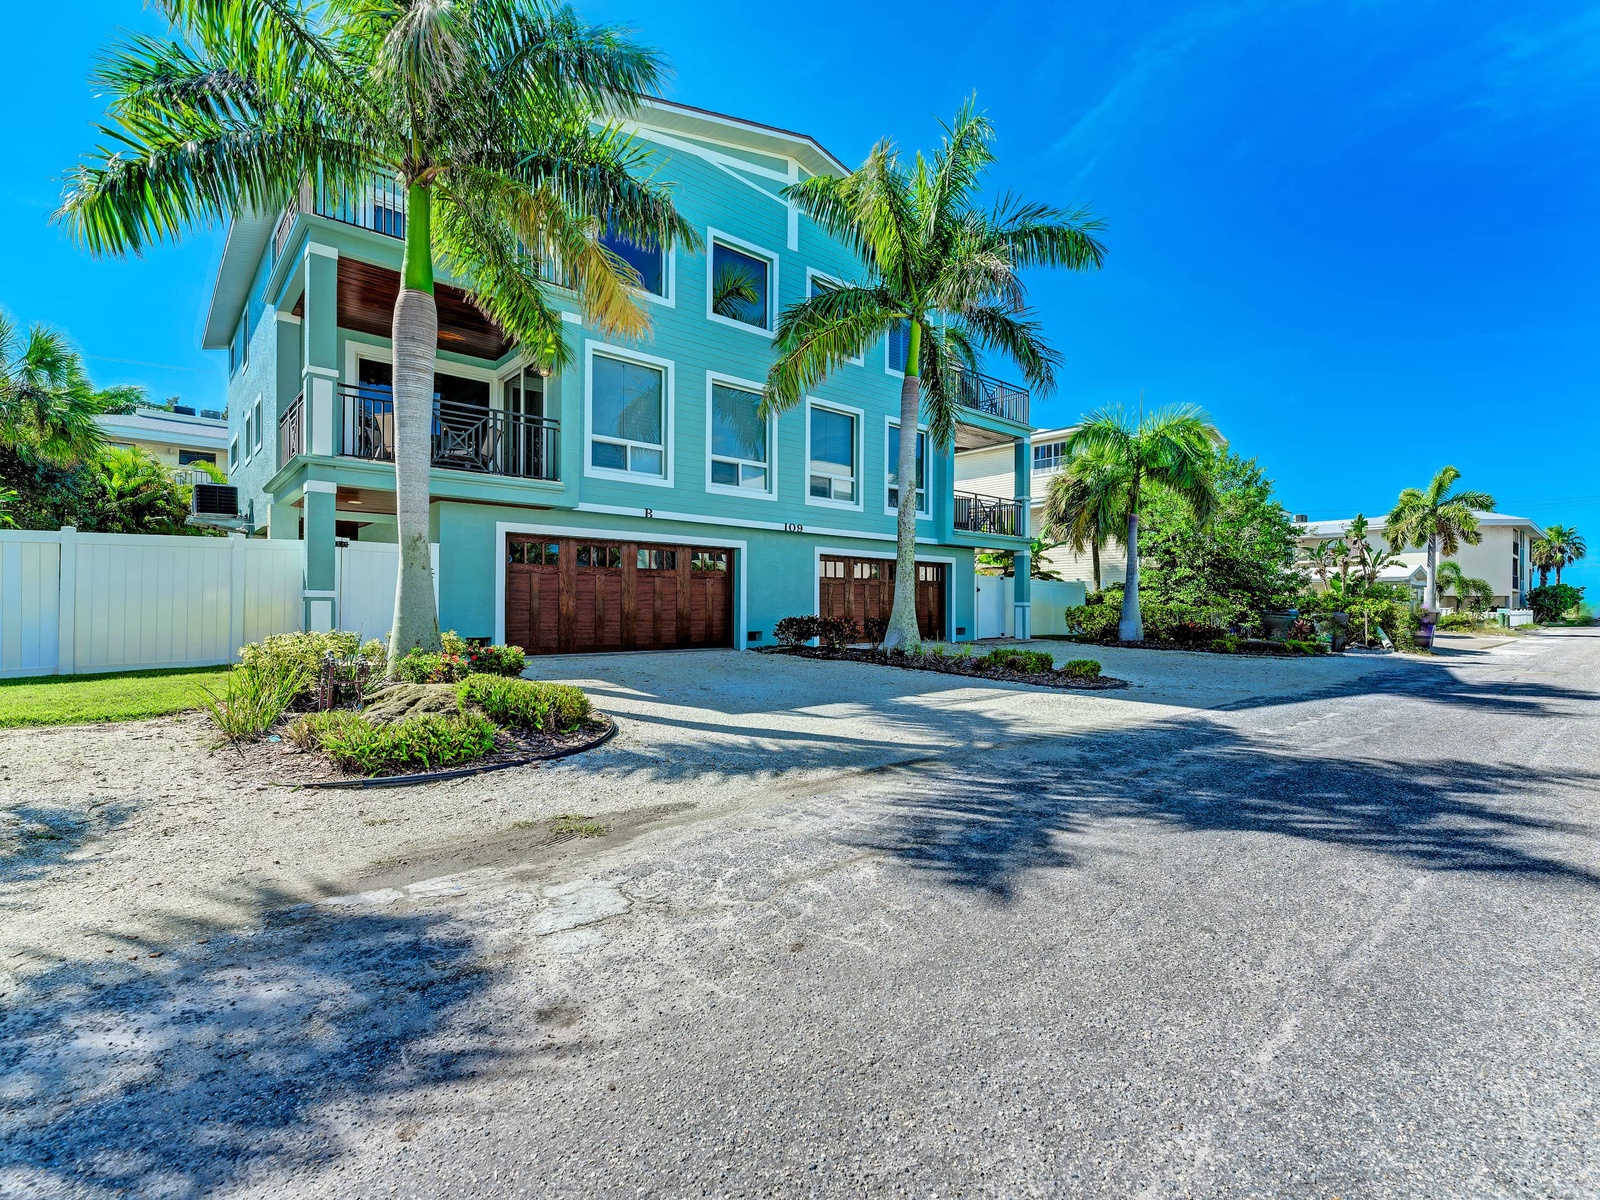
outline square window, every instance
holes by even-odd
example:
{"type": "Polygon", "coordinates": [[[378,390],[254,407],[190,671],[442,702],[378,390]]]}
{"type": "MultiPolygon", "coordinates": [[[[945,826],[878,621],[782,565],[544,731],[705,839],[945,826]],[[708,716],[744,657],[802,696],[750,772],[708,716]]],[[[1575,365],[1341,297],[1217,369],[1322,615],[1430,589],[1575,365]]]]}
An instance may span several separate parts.
{"type": "Polygon", "coordinates": [[[770,302],[770,285],[771,263],[768,259],[713,240],[710,258],[710,312],[720,318],[764,330],[771,328],[770,302]]]}
{"type": "Polygon", "coordinates": [[[765,493],[768,489],[768,469],[770,422],[760,411],[761,397],[758,392],[722,383],[713,383],[711,389],[711,483],[717,487],[765,493]]]}
{"type": "Polygon", "coordinates": [[[601,245],[629,265],[640,277],[642,291],[664,298],[668,297],[667,284],[667,254],[663,247],[638,244],[609,228],[600,239],[601,245]]]}
{"type": "Polygon", "coordinates": [[[598,469],[665,477],[664,443],[666,374],[661,368],[598,353],[591,355],[590,374],[591,398],[591,465],[598,469]]]}
{"type": "Polygon", "coordinates": [[[591,566],[591,559],[592,551],[590,546],[579,546],[576,552],[576,565],[580,567],[587,567],[591,566]]]}
{"type": "MultiPolygon", "coordinates": [[[[899,502],[898,471],[900,428],[897,423],[889,423],[887,427],[886,450],[886,509],[897,510],[899,502]]],[[[916,508],[919,513],[929,513],[925,471],[927,434],[919,430],[916,445],[916,469],[917,481],[916,508]]]]}
{"type": "Polygon", "coordinates": [[[814,405],[809,413],[809,432],[808,493],[812,498],[853,505],[856,501],[856,418],[850,414],[814,405]]]}

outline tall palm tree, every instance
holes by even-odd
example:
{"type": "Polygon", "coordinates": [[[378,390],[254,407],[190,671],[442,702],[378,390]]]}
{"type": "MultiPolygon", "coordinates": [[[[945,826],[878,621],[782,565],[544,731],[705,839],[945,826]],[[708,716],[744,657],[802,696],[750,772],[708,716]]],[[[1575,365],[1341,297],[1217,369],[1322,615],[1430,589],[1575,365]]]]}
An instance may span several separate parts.
{"type": "Polygon", "coordinates": [[[558,311],[548,303],[538,275],[543,264],[556,261],[578,293],[587,323],[611,334],[637,338],[649,321],[633,290],[640,276],[600,242],[608,228],[644,245],[699,244],[663,189],[638,176],[644,151],[596,114],[628,115],[663,76],[661,58],[616,28],[584,25],[569,7],[544,0],[325,0],[309,7],[270,0],[156,0],[172,27],[172,39],[137,36],[111,49],[96,78],[110,94],[108,138],[73,174],[58,217],[93,254],[125,254],[231,217],[282,210],[307,180],[334,199],[359,195],[377,179],[393,179],[406,190],[404,259],[392,326],[397,518],[401,560],[390,646],[391,663],[414,647],[437,649],[438,631],[427,540],[431,412],[437,331],[435,264],[446,267],[478,305],[542,366],[561,367],[570,360],[558,311]]]}
{"type": "Polygon", "coordinates": [[[1548,543],[1550,550],[1548,557],[1555,574],[1555,584],[1561,586],[1563,568],[1586,557],[1586,541],[1575,527],[1553,525],[1546,528],[1544,540],[1548,543]]]}
{"type": "Polygon", "coordinates": [[[1071,458],[1063,469],[1052,478],[1047,491],[1043,513],[1043,531],[1045,536],[1067,545],[1077,554],[1090,552],[1095,590],[1102,590],[1101,549],[1120,537],[1126,524],[1126,514],[1122,507],[1128,495],[1127,479],[1123,466],[1103,454],[1083,452],[1071,458]]]}
{"type": "Polygon", "coordinates": [[[96,457],[105,443],[94,418],[131,389],[121,388],[97,391],[92,385],[80,357],[61,333],[35,323],[24,337],[7,314],[0,312],[0,446],[27,457],[64,465],[96,457]]]}
{"type": "Polygon", "coordinates": [[[1145,413],[1142,407],[1135,415],[1120,407],[1099,410],[1081,423],[1066,437],[1066,453],[1073,457],[1083,454],[1102,457],[1120,473],[1125,491],[1118,503],[1125,516],[1127,563],[1118,638],[1129,643],[1144,640],[1138,591],[1139,569],[1138,539],[1140,504],[1148,489],[1161,488],[1188,506],[1199,522],[1208,519],[1217,502],[1214,479],[1220,435],[1202,410],[1188,403],[1145,413]]]}
{"type": "Polygon", "coordinates": [[[1451,491],[1462,475],[1455,466],[1445,466],[1434,477],[1426,489],[1408,488],[1402,491],[1386,520],[1385,533],[1392,551],[1397,553],[1406,546],[1424,546],[1427,552],[1424,608],[1432,613],[1438,611],[1438,586],[1437,569],[1439,556],[1452,557],[1458,552],[1461,542],[1476,546],[1482,540],[1475,511],[1492,511],[1496,501],[1488,493],[1471,490],[1451,491]]]}
{"type": "Polygon", "coordinates": [[[1546,536],[1532,540],[1529,547],[1529,561],[1539,572],[1539,587],[1547,586],[1550,571],[1559,569],[1564,563],[1564,557],[1560,549],[1546,536]]]}
{"type": "Polygon", "coordinates": [[[1029,267],[1098,268],[1105,252],[1095,235],[1102,226],[1083,209],[1067,210],[1005,198],[989,211],[979,207],[978,186],[994,159],[992,125],[967,101],[930,160],[919,153],[907,164],[892,141],[880,141],[858,169],[846,177],[816,176],[786,188],[785,197],[857,253],[865,269],[864,281],[830,288],[785,310],[776,329],[777,360],[768,373],[762,412],[781,412],[798,404],[817,383],[893,331],[906,331],[908,347],[901,390],[898,457],[897,566],[886,648],[911,648],[920,643],[915,604],[915,478],[918,417],[925,411],[931,443],[947,448],[953,440],[964,375],[977,372],[979,350],[992,350],[1014,360],[1031,386],[1044,393],[1053,389],[1058,356],[1045,342],[1028,309],[1020,272],[1029,267]]]}

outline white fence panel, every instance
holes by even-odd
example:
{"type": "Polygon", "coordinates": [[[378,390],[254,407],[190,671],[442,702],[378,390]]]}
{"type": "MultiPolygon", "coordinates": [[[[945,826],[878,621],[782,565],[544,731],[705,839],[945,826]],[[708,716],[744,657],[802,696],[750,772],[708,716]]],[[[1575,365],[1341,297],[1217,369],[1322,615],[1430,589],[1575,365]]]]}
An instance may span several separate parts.
{"type": "Polygon", "coordinates": [[[980,639],[1005,637],[1012,606],[1010,596],[1014,583],[1012,579],[999,576],[977,575],[975,579],[976,590],[975,637],[980,639]]]}
{"type": "Polygon", "coordinates": [[[19,677],[54,673],[57,668],[60,546],[57,534],[10,531],[0,535],[0,677],[19,677]]]}
{"type": "Polygon", "coordinates": [[[1031,619],[1032,633],[1037,636],[1068,634],[1063,614],[1067,608],[1083,605],[1086,601],[1086,585],[1077,581],[1033,580],[1031,584],[1031,619]]]}
{"type": "MultiPolygon", "coordinates": [[[[1085,604],[1086,588],[1082,582],[1033,579],[1030,586],[1030,615],[1031,633],[1035,636],[1058,635],[1068,633],[1063,616],[1066,608],[1085,604]]],[[[976,576],[977,590],[976,637],[1015,637],[1016,611],[1013,599],[1015,582],[1012,577],[976,576]]]]}
{"type": "MultiPolygon", "coordinates": [[[[399,548],[397,543],[350,542],[339,547],[337,561],[337,628],[358,633],[363,641],[373,638],[387,638],[391,630],[399,568],[399,548]]],[[[430,548],[434,576],[435,600],[437,606],[439,546],[435,542],[430,548]]]]}
{"type": "Polygon", "coordinates": [[[242,628],[237,645],[255,642],[274,634],[300,630],[302,626],[303,546],[299,541],[248,540],[241,543],[245,547],[242,628]]]}

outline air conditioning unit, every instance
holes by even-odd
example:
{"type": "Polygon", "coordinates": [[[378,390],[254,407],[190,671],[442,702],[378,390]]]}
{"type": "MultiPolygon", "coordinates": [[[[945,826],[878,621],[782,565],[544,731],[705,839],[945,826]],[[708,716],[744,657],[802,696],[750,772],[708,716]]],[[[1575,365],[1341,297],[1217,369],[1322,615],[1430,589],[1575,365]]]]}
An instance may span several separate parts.
{"type": "Polygon", "coordinates": [[[239,517],[238,488],[233,485],[210,483],[195,483],[192,493],[191,515],[198,516],[234,518],[239,517]]]}

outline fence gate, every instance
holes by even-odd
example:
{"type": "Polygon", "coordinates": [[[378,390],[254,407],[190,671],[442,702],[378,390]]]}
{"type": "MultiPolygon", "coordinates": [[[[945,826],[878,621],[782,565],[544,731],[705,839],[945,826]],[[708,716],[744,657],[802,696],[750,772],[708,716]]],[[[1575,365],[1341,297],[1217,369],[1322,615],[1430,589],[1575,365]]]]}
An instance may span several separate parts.
{"type": "MultiPolygon", "coordinates": [[[[340,630],[358,633],[363,642],[373,638],[386,638],[391,630],[399,568],[399,548],[397,543],[343,541],[337,545],[336,564],[337,626],[340,630]]],[[[436,607],[438,600],[439,544],[430,544],[436,607]]]]}

